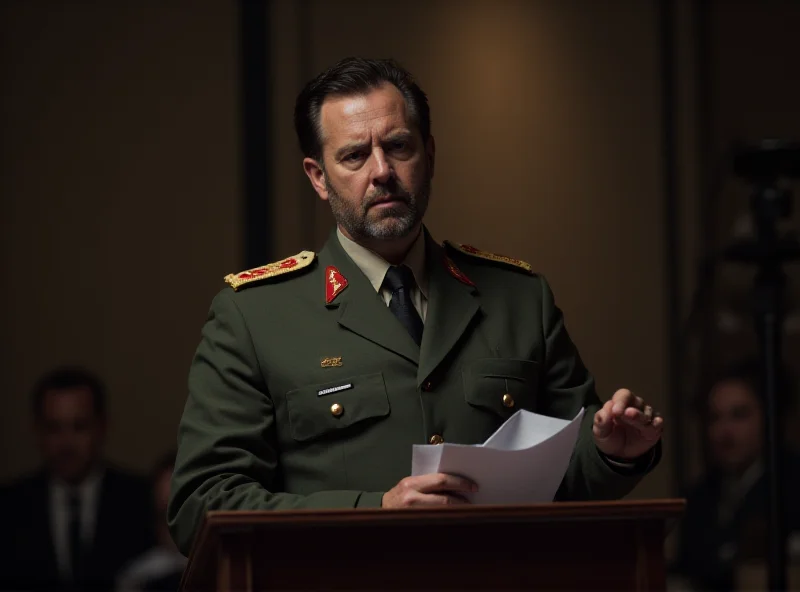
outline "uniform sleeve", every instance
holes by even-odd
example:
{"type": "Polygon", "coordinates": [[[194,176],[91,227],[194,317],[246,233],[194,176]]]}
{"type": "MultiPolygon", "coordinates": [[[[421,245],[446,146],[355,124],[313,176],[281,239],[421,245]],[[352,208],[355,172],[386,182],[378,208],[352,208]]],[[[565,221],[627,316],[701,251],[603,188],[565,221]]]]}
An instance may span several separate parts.
{"type": "Polygon", "coordinates": [[[274,510],[312,508],[380,507],[383,494],[375,492],[345,491],[325,491],[306,496],[270,491],[275,485],[279,458],[272,401],[265,385],[264,375],[258,363],[252,340],[243,318],[228,289],[214,299],[189,374],[189,392],[178,430],[178,449],[168,509],[168,523],[174,540],[183,553],[188,554],[206,512],[214,510],[274,510]]]}
{"type": "Polygon", "coordinates": [[[611,468],[595,445],[592,430],[594,414],[601,408],[602,404],[596,392],[594,379],[584,365],[566,329],[562,312],[555,303],[552,292],[546,280],[540,276],[542,289],[542,315],[545,347],[543,387],[546,413],[559,417],[573,417],[581,407],[586,408],[575,449],[564,478],[556,495],[557,500],[566,501],[619,499],[628,494],[649,471],[656,466],[660,456],[660,444],[656,447],[655,457],[648,459],[647,467],[643,470],[624,471],[611,468]]]}

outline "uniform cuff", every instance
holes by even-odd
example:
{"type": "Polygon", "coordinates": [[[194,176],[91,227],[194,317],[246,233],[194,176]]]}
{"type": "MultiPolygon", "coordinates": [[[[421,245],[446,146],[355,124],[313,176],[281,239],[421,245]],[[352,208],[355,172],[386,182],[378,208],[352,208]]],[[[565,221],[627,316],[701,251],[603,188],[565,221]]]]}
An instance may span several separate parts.
{"type": "Polygon", "coordinates": [[[610,468],[616,472],[624,475],[645,474],[650,470],[657,456],[659,444],[656,444],[646,453],[637,459],[629,460],[616,459],[609,456],[597,449],[599,454],[603,460],[610,468]]]}
{"type": "Polygon", "coordinates": [[[362,492],[356,502],[355,508],[381,508],[382,504],[383,492],[362,492]]]}

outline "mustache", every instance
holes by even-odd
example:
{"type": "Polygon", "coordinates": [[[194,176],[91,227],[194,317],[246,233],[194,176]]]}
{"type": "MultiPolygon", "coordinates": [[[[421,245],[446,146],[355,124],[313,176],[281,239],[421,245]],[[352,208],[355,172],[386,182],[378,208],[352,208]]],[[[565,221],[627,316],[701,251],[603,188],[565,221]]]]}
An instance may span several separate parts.
{"type": "Polygon", "coordinates": [[[409,204],[412,198],[410,194],[404,190],[399,190],[395,191],[381,191],[374,194],[367,199],[364,204],[364,210],[368,209],[372,206],[381,201],[384,201],[390,198],[396,200],[409,204]]]}

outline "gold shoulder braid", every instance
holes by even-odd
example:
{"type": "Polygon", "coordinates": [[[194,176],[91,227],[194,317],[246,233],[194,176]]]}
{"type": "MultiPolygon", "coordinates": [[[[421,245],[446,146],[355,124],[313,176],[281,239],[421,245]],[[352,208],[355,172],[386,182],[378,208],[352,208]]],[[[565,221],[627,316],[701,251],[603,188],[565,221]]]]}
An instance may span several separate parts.
{"type": "Polygon", "coordinates": [[[513,266],[532,274],[532,266],[528,263],[522,260],[517,259],[480,250],[470,245],[453,243],[449,241],[444,241],[445,245],[460,252],[476,257],[482,258],[488,260],[513,266]]]}
{"type": "Polygon", "coordinates": [[[242,286],[249,283],[259,281],[300,270],[308,266],[314,261],[315,253],[310,251],[302,251],[301,253],[285,259],[259,267],[233,274],[229,274],[223,279],[236,291],[242,286]]]}

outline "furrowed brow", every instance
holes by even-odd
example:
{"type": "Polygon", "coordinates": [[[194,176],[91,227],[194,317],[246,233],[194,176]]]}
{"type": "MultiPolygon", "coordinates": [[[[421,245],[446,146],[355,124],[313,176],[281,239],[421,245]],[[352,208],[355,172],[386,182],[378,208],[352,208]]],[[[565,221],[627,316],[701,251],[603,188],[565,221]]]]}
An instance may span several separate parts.
{"type": "Polygon", "coordinates": [[[400,131],[394,132],[387,137],[384,141],[387,142],[391,142],[399,140],[406,140],[406,141],[410,140],[414,137],[411,132],[407,130],[398,130],[400,131]]]}
{"type": "Polygon", "coordinates": [[[362,150],[368,147],[368,143],[360,142],[354,142],[345,145],[336,151],[334,155],[334,160],[338,161],[351,152],[362,150]]]}

